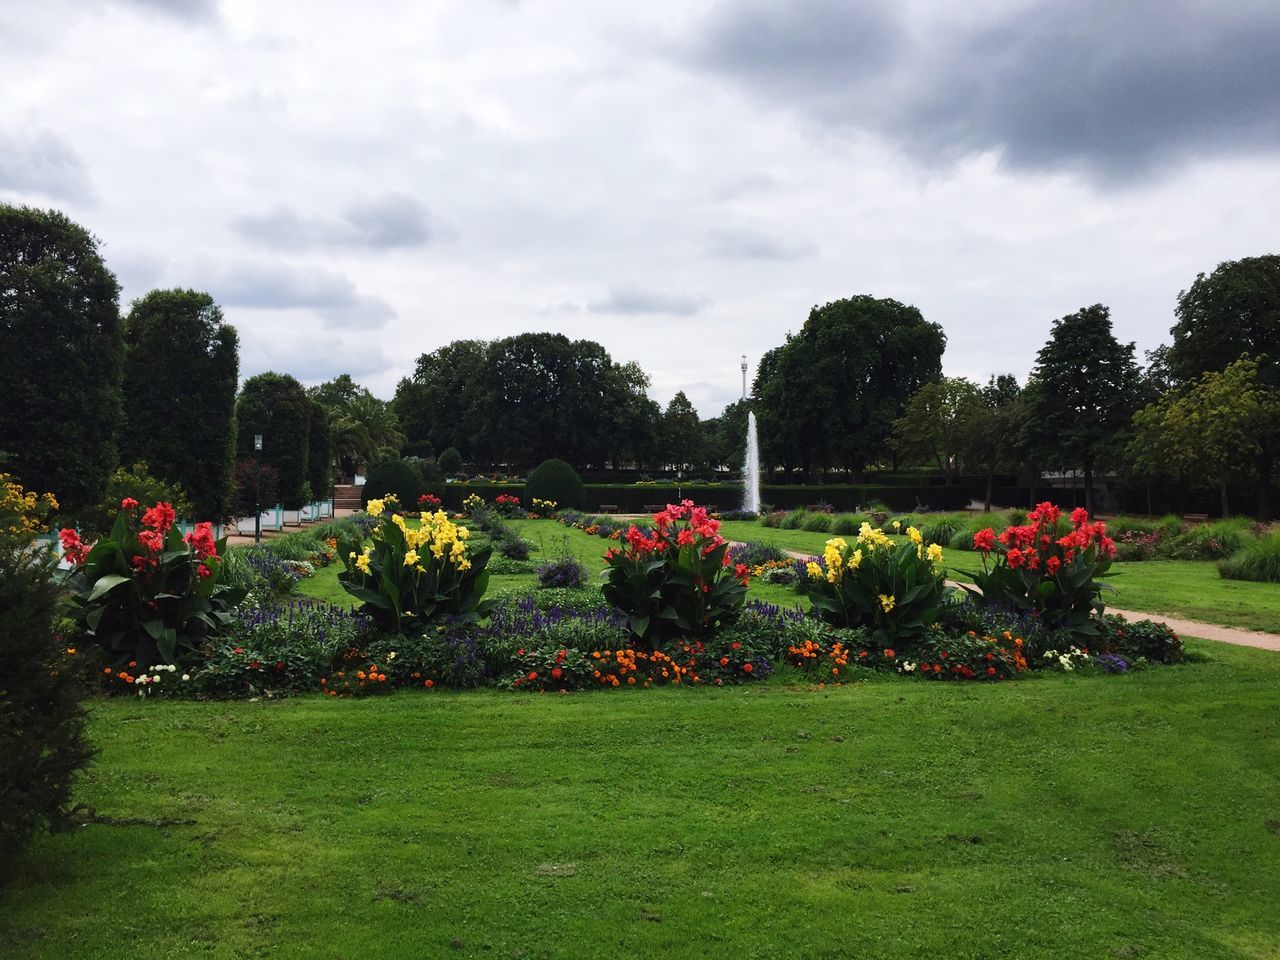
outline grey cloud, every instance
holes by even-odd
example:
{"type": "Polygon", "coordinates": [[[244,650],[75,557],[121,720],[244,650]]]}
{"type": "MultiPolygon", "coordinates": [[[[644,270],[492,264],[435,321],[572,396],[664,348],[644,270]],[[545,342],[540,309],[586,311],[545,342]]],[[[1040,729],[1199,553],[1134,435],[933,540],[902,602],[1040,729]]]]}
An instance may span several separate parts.
{"type": "Polygon", "coordinates": [[[49,131],[37,131],[26,136],[0,134],[0,189],[22,195],[33,194],[61,200],[89,202],[96,198],[87,168],[75,149],[63,138],[49,131]]]}
{"type": "Polygon", "coordinates": [[[706,299],[649,290],[626,284],[611,286],[606,297],[601,300],[589,302],[586,307],[591,313],[630,315],[659,314],[670,314],[680,316],[692,316],[710,304],[706,299]]]}
{"type": "Polygon", "coordinates": [[[757,97],[785,106],[796,106],[824,125],[864,129],[885,135],[925,162],[948,162],[976,152],[999,150],[1006,165],[1031,169],[1079,169],[1102,181],[1123,180],[1165,168],[1207,152],[1274,150],[1280,143],[1280,118],[1274,106],[1280,97],[1280,5],[1268,2],[1214,4],[1188,0],[1087,0],[1069,4],[1046,2],[998,18],[967,24],[930,20],[908,23],[900,6],[836,4],[720,7],[705,23],[690,56],[702,68],[727,76],[757,97]]]}
{"type": "Polygon", "coordinates": [[[360,294],[351,280],[344,274],[321,268],[299,268],[253,264],[241,264],[196,272],[202,286],[223,306],[259,309],[308,310],[318,315],[332,327],[351,328],[380,327],[396,315],[394,310],[382,297],[360,294]]]}
{"type": "Polygon", "coordinates": [[[426,207],[413,197],[399,194],[389,194],[351,204],[336,218],[304,217],[287,205],[279,205],[268,213],[243,215],[233,219],[232,225],[242,237],[271,247],[289,249],[331,248],[344,247],[350,248],[391,249],[424,246],[441,236],[442,232],[434,223],[426,207]]]}
{"type": "Polygon", "coordinates": [[[268,370],[287,371],[306,384],[320,383],[345,371],[358,378],[383,372],[390,366],[389,360],[376,340],[365,338],[350,338],[330,333],[301,336],[290,333],[284,336],[245,324],[237,324],[242,336],[241,376],[246,378],[268,370]]]}
{"type": "Polygon", "coordinates": [[[219,13],[219,0],[124,0],[128,5],[161,12],[179,19],[191,21],[205,21],[218,19],[219,13]]]}
{"type": "Polygon", "coordinates": [[[817,249],[811,241],[789,242],[771,235],[751,230],[717,230],[708,237],[707,252],[713,256],[728,259],[773,260],[797,260],[813,255],[817,249]]]}

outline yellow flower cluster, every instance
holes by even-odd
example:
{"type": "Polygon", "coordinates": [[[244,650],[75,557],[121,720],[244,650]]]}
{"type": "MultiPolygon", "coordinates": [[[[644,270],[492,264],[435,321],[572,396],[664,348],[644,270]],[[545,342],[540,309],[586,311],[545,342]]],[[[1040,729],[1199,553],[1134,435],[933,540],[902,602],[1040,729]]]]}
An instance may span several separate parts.
{"type": "MultiPolygon", "coordinates": [[[[861,564],[863,555],[861,549],[856,549],[849,553],[848,545],[843,538],[836,537],[828,540],[824,548],[823,557],[826,567],[825,577],[829,583],[834,584],[842,578],[845,572],[858,569],[861,564]]],[[[816,563],[810,562],[806,567],[806,571],[811,578],[819,578],[823,576],[822,568],[816,563]]]]}
{"type": "Polygon", "coordinates": [[[861,525],[858,537],[859,544],[872,550],[884,548],[891,548],[894,544],[892,538],[881,531],[873,528],[869,523],[864,521],[861,525]]]}
{"type": "Polygon", "coordinates": [[[370,568],[371,548],[365,548],[361,554],[357,555],[354,551],[349,554],[349,558],[354,561],[356,568],[366,575],[370,574],[370,568]]]}
{"type": "Polygon", "coordinates": [[[365,508],[367,513],[374,518],[379,517],[383,512],[385,508],[385,503],[383,499],[370,499],[367,503],[365,508]]]}
{"type": "Polygon", "coordinates": [[[410,528],[400,514],[392,515],[392,520],[402,531],[409,549],[404,558],[404,566],[414,566],[419,572],[426,572],[421,562],[420,552],[424,547],[436,560],[442,560],[447,556],[450,563],[460,571],[466,571],[473,565],[466,557],[466,541],[469,537],[469,529],[454,524],[442,509],[432,513],[422,513],[420,527],[410,528]]]}
{"type": "Polygon", "coordinates": [[[28,539],[46,531],[45,518],[58,509],[59,504],[51,492],[41,495],[25,490],[7,474],[0,473],[0,535],[28,539]]]}

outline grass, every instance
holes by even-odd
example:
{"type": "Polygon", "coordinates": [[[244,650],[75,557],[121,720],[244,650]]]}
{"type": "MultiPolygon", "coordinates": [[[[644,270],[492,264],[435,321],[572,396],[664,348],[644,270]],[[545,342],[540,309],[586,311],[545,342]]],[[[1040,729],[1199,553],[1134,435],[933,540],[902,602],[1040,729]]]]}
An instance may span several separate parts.
{"type": "Polygon", "coordinates": [[[775,680],[749,688],[542,696],[490,692],[401,694],[365,700],[208,703],[94,700],[89,733],[102,750],[77,792],[99,817],[73,833],[42,839],[0,899],[0,938],[7,958],[334,957],[806,957],[1075,958],[1083,955],[1198,960],[1275,957],[1280,949],[1280,718],[1274,708],[1280,657],[1262,651],[1194,643],[1209,661],[1119,677],[1056,675],[1000,685],[963,686],[892,679],[823,691],[775,680]]]}

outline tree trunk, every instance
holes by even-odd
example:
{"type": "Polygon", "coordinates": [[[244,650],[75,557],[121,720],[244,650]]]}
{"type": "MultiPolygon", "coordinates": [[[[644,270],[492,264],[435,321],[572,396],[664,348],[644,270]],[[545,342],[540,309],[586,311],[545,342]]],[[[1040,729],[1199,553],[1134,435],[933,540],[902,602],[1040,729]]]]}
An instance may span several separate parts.
{"type": "Polygon", "coordinates": [[[1259,483],[1257,505],[1257,520],[1265,522],[1272,520],[1271,490],[1274,474],[1274,455],[1269,451],[1264,451],[1258,458],[1259,483]]]}
{"type": "Polygon", "coordinates": [[[993,496],[994,472],[988,472],[986,480],[986,487],[984,501],[984,513],[990,513],[992,508],[993,496]]]}
{"type": "Polygon", "coordinates": [[[1094,503],[1093,480],[1093,462],[1091,458],[1086,458],[1084,462],[1084,482],[1085,486],[1084,497],[1084,504],[1085,508],[1091,517],[1095,515],[1094,503]]]}
{"type": "Polygon", "coordinates": [[[1149,519],[1153,516],[1151,490],[1151,485],[1149,480],[1146,485],[1146,497],[1147,509],[1146,514],[1149,519]]]}
{"type": "Polygon", "coordinates": [[[853,484],[861,484],[865,482],[865,459],[859,454],[854,454],[852,458],[852,462],[853,484]]]}
{"type": "Polygon", "coordinates": [[[1229,517],[1228,492],[1227,480],[1224,476],[1219,482],[1220,490],[1222,516],[1224,520],[1229,517]]]}

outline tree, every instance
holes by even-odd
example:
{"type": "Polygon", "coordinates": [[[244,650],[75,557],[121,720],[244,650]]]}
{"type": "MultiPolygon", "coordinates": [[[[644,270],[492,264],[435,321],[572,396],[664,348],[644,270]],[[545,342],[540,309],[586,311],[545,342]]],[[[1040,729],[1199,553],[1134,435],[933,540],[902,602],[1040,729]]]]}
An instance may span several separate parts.
{"type": "MultiPolygon", "coordinates": [[[[1223,370],[1244,354],[1257,361],[1259,382],[1269,387],[1280,388],[1280,255],[1268,255],[1221,263],[1210,275],[1199,274],[1189,289],[1180,293],[1168,362],[1175,380],[1187,384],[1206,372],[1223,370]]],[[[1268,442],[1256,454],[1255,470],[1258,478],[1257,511],[1260,519],[1270,519],[1272,509],[1270,495],[1279,448],[1268,442]]]]}
{"type": "Polygon", "coordinates": [[[443,451],[438,459],[437,465],[442,472],[448,477],[454,476],[462,469],[462,460],[458,450],[452,446],[443,451]]]}
{"type": "Polygon", "coordinates": [[[788,338],[778,353],[763,357],[757,377],[757,395],[762,413],[768,411],[768,431],[761,425],[762,440],[779,460],[794,458],[811,470],[815,465],[846,467],[860,483],[868,463],[885,450],[895,420],[903,415],[907,402],[924,384],[941,379],[941,359],[946,340],[940,325],[925,321],[917,308],[892,300],[862,295],[814,307],[798,335],[788,338]]]}
{"type": "Polygon", "coordinates": [[[894,439],[899,449],[909,456],[932,460],[949,485],[958,478],[967,435],[973,422],[982,417],[985,411],[983,396],[976,385],[964,378],[944,378],[922,386],[908,402],[904,414],[894,422],[894,439]]]}
{"type": "Polygon", "coordinates": [[[120,435],[121,458],[126,462],[146,462],[155,478],[181,485],[188,493],[196,520],[225,518],[229,513],[238,372],[238,337],[234,328],[224,323],[221,311],[209,294],[190,290],[154,290],[134,303],[124,325],[125,348],[123,390],[125,418],[120,435]]]}
{"type": "Polygon", "coordinates": [[[1259,363],[1244,356],[1221,371],[1207,373],[1181,393],[1170,394],[1136,412],[1134,419],[1136,434],[1128,449],[1139,473],[1161,473],[1189,483],[1211,481],[1219,487],[1223,517],[1229,515],[1228,483],[1241,474],[1242,464],[1254,463],[1261,449],[1280,440],[1280,391],[1261,382],[1259,363]]]}
{"type": "Polygon", "coordinates": [[[409,443],[429,442],[434,449],[456,448],[469,460],[472,456],[472,439],[467,429],[468,415],[475,391],[474,383],[485,369],[489,344],[479,340],[460,340],[418,357],[413,375],[399,382],[391,405],[409,443]]]}
{"type": "Polygon", "coordinates": [[[121,412],[121,366],[123,349],[118,304],[119,286],[99,255],[97,239],[59,212],[0,204],[0,398],[0,452],[7,454],[9,467],[25,485],[55,492],[65,510],[74,511],[98,501],[117,462],[116,438],[121,412]]]}
{"type": "Polygon", "coordinates": [[[307,390],[308,396],[333,411],[353,399],[362,392],[367,392],[346,372],[333,379],[307,390]]]}
{"type": "Polygon", "coordinates": [[[1023,392],[1014,376],[1006,374],[992,377],[981,390],[982,408],[964,424],[961,436],[961,447],[966,465],[982,471],[986,478],[984,501],[984,512],[991,512],[994,491],[994,476],[999,471],[1013,468],[1021,456],[1020,428],[1026,414],[1023,392]]]}
{"type": "Polygon", "coordinates": [[[1037,355],[1037,363],[1027,391],[1030,438],[1043,458],[1083,468],[1087,510],[1094,512],[1093,480],[1097,464],[1115,451],[1138,403],[1139,375],[1134,356],[1134,343],[1122,344],[1114,337],[1108,308],[1098,303],[1054,322],[1049,340],[1037,355]]]}
{"type": "Polygon", "coordinates": [[[333,472],[334,450],[329,411],[324,405],[313,398],[309,398],[308,459],[308,478],[313,500],[327,499],[333,480],[333,472]]]}
{"type": "Polygon", "coordinates": [[[701,432],[699,418],[696,410],[683,391],[678,391],[668,405],[664,414],[662,428],[662,447],[665,460],[680,470],[698,461],[701,455],[701,432]]]}
{"type": "Polygon", "coordinates": [[[308,502],[309,471],[308,464],[311,405],[304,389],[291,375],[266,372],[250,378],[244,384],[236,408],[238,425],[237,452],[239,457],[254,458],[254,434],[263,435],[262,463],[271,465],[278,473],[280,503],[287,509],[298,509],[308,502]]]}
{"type": "Polygon", "coordinates": [[[718,418],[707,422],[709,433],[714,432],[707,440],[714,450],[717,466],[723,465],[736,475],[742,475],[744,468],[748,415],[751,410],[751,400],[740,399],[729,403],[718,418]]]}
{"type": "Polygon", "coordinates": [[[360,388],[352,397],[344,401],[336,408],[332,428],[332,441],[339,456],[350,462],[354,473],[362,466],[369,466],[384,458],[398,455],[406,440],[392,405],[374,396],[366,389],[360,388]]]}

